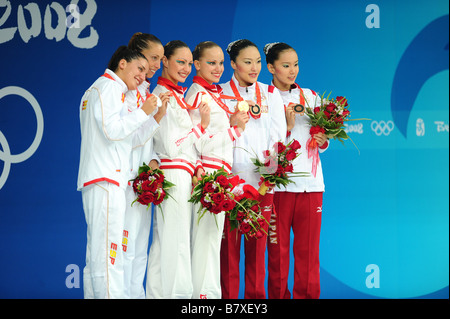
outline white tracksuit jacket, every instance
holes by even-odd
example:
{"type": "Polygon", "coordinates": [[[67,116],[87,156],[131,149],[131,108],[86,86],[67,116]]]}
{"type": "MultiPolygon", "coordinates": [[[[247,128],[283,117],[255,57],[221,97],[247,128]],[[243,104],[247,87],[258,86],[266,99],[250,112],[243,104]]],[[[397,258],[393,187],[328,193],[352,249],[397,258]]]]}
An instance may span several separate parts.
{"type": "MultiPolygon", "coordinates": [[[[286,121],[283,102],[279,93],[274,86],[271,86],[258,82],[261,93],[261,118],[255,119],[251,116],[241,137],[234,142],[235,145],[232,172],[239,175],[243,179],[257,189],[259,188],[260,174],[254,172],[255,167],[250,158],[257,156],[262,160],[264,151],[272,148],[275,143],[279,141],[285,141],[286,135],[286,121]]],[[[223,94],[231,96],[235,96],[229,82],[233,80],[240,95],[245,100],[257,101],[256,94],[255,84],[248,87],[241,87],[233,73],[232,79],[228,82],[220,85],[223,89],[223,94]]],[[[234,111],[237,104],[237,100],[224,100],[232,112],[234,111]]]]}
{"type": "Polygon", "coordinates": [[[77,185],[78,190],[100,181],[106,181],[125,189],[128,181],[130,168],[130,156],[133,143],[144,144],[148,136],[132,134],[142,125],[150,127],[155,123],[140,109],[129,113],[125,101],[125,95],[128,89],[125,83],[113,72],[108,69],[104,72],[115,80],[102,76],[93,83],[83,96],[80,108],[81,144],[79,171],[77,185]]]}
{"type": "MultiPolygon", "coordinates": [[[[208,213],[198,222],[198,210],[201,204],[196,204],[193,209],[192,252],[192,266],[193,298],[212,299],[221,299],[220,270],[220,250],[225,217],[225,212],[216,215],[208,213]]],[[[220,99],[221,88],[217,86],[209,86],[206,81],[197,76],[193,80],[199,83],[193,83],[186,94],[186,99],[189,105],[196,107],[202,100],[203,95],[210,97],[210,123],[206,130],[207,134],[203,135],[195,144],[199,152],[203,167],[206,172],[214,172],[222,167],[230,174],[233,161],[233,142],[241,135],[236,127],[230,127],[229,115],[210,95],[220,99]],[[208,86],[210,90],[204,89],[208,86]]],[[[195,109],[190,111],[193,124],[196,125],[201,122],[199,109],[195,109]]]]}
{"type": "MultiPolygon", "coordinates": [[[[308,157],[307,142],[310,137],[309,131],[311,127],[309,117],[305,115],[296,114],[295,127],[291,130],[291,134],[286,138],[286,142],[296,139],[301,144],[300,155],[294,160],[293,164],[294,172],[311,172],[313,159],[308,157]]],[[[274,189],[275,191],[300,192],[324,192],[325,189],[321,162],[320,159],[317,167],[316,178],[311,174],[307,177],[293,177],[292,179],[295,183],[288,184],[286,188],[282,187],[274,189]]],[[[290,90],[284,91],[279,90],[281,96],[286,107],[292,102],[296,104],[299,103],[300,95],[300,87],[295,83],[290,90]]],[[[302,89],[305,97],[305,107],[315,108],[313,107],[320,105],[320,97],[313,91],[309,89],[302,89]]],[[[325,148],[319,148],[319,154],[325,151],[329,145],[329,140],[325,148]]]]}

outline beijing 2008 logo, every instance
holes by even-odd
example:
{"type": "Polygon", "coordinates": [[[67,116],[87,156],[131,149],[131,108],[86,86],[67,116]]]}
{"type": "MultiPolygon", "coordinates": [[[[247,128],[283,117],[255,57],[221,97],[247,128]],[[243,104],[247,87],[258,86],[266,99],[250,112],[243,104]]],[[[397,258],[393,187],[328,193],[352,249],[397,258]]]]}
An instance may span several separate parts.
{"type": "Polygon", "coordinates": [[[23,152],[19,154],[11,154],[10,148],[7,140],[3,133],[0,130],[0,160],[4,162],[3,170],[0,174],[0,190],[6,182],[11,168],[11,164],[23,162],[33,155],[39,146],[42,139],[44,126],[44,121],[42,111],[37,101],[31,93],[22,88],[14,86],[11,86],[0,89],[0,99],[9,95],[18,95],[25,99],[32,107],[36,116],[37,124],[36,135],[31,145],[23,152]]]}

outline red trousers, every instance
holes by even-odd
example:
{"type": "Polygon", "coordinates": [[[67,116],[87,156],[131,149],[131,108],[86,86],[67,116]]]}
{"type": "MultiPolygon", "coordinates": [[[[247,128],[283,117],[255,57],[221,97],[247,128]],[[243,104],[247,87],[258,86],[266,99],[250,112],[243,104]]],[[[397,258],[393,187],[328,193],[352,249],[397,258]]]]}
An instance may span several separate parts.
{"type": "MultiPolygon", "coordinates": [[[[239,294],[239,285],[240,275],[239,268],[241,241],[242,234],[235,229],[231,233],[228,217],[225,221],[224,232],[221,247],[221,277],[222,299],[237,299],[239,294]]],[[[266,299],[266,293],[264,284],[265,278],[265,254],[267,243],[267,234],[263,237],[259,239],[252,238],[244,239],[245,265],[245,289],[244,298],[249,299],[266,299]]],[[[260,204],[262,213],[269,223],[273,207],[273,194],[266,194],[262,199],[260,204]]],[[[268,224],[264,222],[263,229],[268,232],[268,224]]]]}
{"type": "Polygon", "coordinates": [[[268,293],[270,299],[289,299],[291,295],[287,285],[289,270],[290,244],[291,227],[294,235],[293,249],[294,265],[293,299],[318,299],[320,295],[320,277],[319,248],[323,192],[305,193],[276,192],[274,196],[274,211],[269,229],[268,248],[268,293]]]}

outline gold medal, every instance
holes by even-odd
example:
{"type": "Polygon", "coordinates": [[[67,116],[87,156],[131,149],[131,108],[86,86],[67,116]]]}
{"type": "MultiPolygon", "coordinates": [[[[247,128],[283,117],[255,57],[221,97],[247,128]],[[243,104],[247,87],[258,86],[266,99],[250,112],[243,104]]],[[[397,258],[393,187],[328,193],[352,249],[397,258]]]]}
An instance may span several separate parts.
{"type": "Polygon", "coordinates": [[[248,112],[249,108],[249,104],[244,100],[238,103],[238,107],[239,111],[241,111],[248,112]]]}
{"type": "Polygon", "coordinates": [[[203,94],[201,100],[208,105],[209,105],[209,104],[211,100],[211,96],[208,94],[203,94]]]}

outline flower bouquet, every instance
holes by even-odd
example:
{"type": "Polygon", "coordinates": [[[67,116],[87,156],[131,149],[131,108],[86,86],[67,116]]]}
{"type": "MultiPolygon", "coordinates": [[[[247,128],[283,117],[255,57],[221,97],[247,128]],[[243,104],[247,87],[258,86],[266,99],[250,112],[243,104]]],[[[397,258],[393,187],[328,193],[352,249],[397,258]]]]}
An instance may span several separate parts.
{"type": "Polygon", "coordinates": [[[144,162],[143,165],[139,167],[138,174],[136,178],[132,180],[132,184],[133,190],[138,197],[133,201],[131,205],[137,202],[147,207],[147,209],[153,204],[157,206],[165,199],[169,196],[168,190],[176,185],[165,179],[163,171],[159,169],[152,169],[147,165],[144,162]]]}
{"type": "Polygon", "coordinates": [[[272,150],[266,150],[263,152],[264,162],[257,158],[251,158],[256,167],[255,172],[260,173],[261,177],[259,183],[260,187],[258,191],[261,195],[265,195],[267,191],[270,187],[277,187],[281,185],[285,187],[289,184],[294,182],[289,178],[296,176],[308,176],[308,173],[302,172],[293,172],[293,166],[292,162],[300,155],[299,151],[301,147],[300,143],[294,139],[286,144],[279,142],[275,143],[272,150]]]}
{"type": "Polygon", "coordinates": [[[310,126],[311,124],[310,133],[311,137],[308,139],[307,144],[308,158],[313,157],[313,164],[312,173],[315,177],[316,175],[317,166],[319,161],[318,150],[318,145],[313,136],[318,133],[323,133],[330,139],[337,139],[343,143],[347,139],[351,140],[345,131],[345,127],[344,122],[358,120],[369,120],[367,119],[349,119],[350,115],[350,112],[348,108],[348,101],[345,97],[339,96],[335,98],[329,99],[331,93],[325,98],[323,93],[320,100],[320,105],[313,108],[309,106],[305,108],[305,112],[310,119],[310,126]]]}
{"type": "Polygon", "coordinates": [[[246,183],[243,187],[238,187],[234,189],[236,205],[228,214],[231,231],[237,229],[242,233],[243,233],[246,239],[251,238],[261,239],[264,235],[263,232],[267,235],[266,231],[262,228],[262,224],[267,221],[262,215],[258,200],[259,196],[259,192],[252,186],[246,183]]]}
{"type": "Polygon", "coordinates": [[[336,98],[329,99],[330,93],[325,100],[323,94],[321,98],[320,105],[313,108],[308,107],[304,110],[310,119],[310,123],[314,133],[321,132],[327,135],[328,138],[332,139],[337,139],[342,141],[349,138],[345,130],[344,122],[349,121],[350,112],[348,109],[348,102],[346,98],[338,95],[336,98]]]}
{"type": "Polygon", "coordinates": [[[198,223],[207,211],[213,214],[218,214],[222,212],[227,212],[231,210],[235,207],[236,203],[234,199],[233,188],[241,182],[241,181],[237,175],[230,177],[228,173],[222,168],[212,173],[206,173],[197,183],[193,189],[191,197],[188,202],[197,203],[201,203],[200,207],[198,211],[199,216],[198,223]]]}

